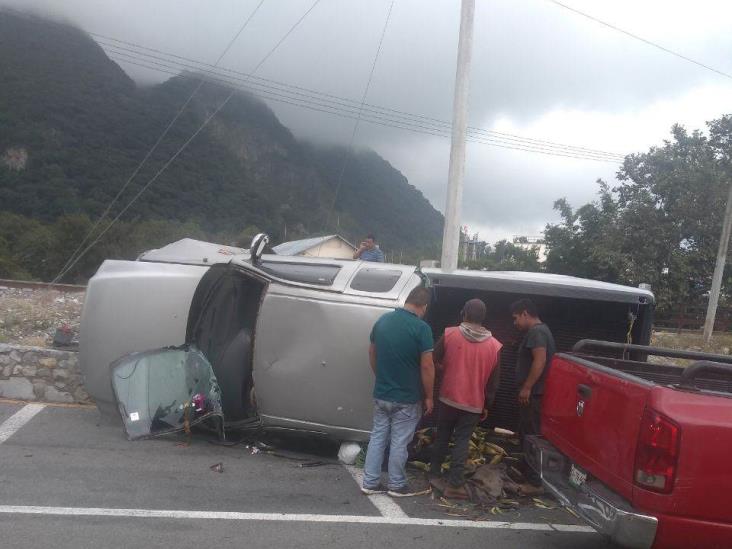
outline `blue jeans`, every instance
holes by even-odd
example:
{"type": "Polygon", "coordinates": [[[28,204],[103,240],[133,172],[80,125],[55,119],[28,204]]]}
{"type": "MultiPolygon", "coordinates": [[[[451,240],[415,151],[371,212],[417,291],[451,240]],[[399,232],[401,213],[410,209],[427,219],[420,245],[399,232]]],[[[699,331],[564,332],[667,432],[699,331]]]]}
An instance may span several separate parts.
{"type": "Polygon", "coordinates": [[[373,427],[365,461],[363,484],[365,488],[376,489],[380,484],[382,465],[387,444],[390,446],[388,468],[389,479],[388,484],[388,489],[398,489],[404,487],[407,483],[405,467],[408,456],[407,446],[411,442],[422,415],[422,402],[411,404],[389,402],[376,399],[374,406],[373,427]]]}

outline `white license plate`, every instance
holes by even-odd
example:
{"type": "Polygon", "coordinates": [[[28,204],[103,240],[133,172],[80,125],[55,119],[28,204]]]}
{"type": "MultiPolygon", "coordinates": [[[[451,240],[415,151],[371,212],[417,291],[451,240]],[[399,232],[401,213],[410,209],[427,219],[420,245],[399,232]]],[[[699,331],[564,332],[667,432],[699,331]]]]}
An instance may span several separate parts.
{"type": "Polygon", "coordinates": [[[572,463],[570,470],[569,477],[569,482],[572,486],[578,487],[582,486],[585,482],[587,478],[587,473],[583,471],[577,467],[572,463]]]}

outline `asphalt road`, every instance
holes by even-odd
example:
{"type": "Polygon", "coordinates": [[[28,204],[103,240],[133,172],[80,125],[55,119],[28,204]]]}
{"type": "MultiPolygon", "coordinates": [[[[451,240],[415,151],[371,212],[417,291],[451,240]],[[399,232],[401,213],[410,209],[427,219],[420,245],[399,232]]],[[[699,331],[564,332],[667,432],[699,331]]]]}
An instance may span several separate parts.
{"type": "MultiPolygon", "coordinates": [[[[369,498],[363,496],[350,472],[338,463],[303,469],[298,461],[260,453],[254,454],[243,445],[224,447],[209,443],[205,436],[195,436],[190,446],[180,445],[180,438],[127,442],[120,426],[101,419],[95,409],[44,407],[32,408],[0,402],[0,544],[4,549],[25,548],[131,547],[218,548],[346,547],[455,548],[522,547],[602,548],[611,546],[565,511],[524,507],[521,511],[497,516],[495,522],[468,523],[447,515],[444,508],[427,496],[394,501],[387,497],[369,498]],[[215,463],[223,463],[222,474],[209,469],[215,463]]],[[[329,460],[334,456],[322,455],[304,459],[329,460]]]]}

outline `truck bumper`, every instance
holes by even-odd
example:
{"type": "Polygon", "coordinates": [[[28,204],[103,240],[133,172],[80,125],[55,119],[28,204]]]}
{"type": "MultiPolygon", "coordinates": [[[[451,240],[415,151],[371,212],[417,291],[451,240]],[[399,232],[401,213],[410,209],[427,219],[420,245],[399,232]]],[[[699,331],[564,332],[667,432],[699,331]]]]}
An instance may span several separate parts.
{"type": "Polygon", "coordinates": [[[626,501],[597,480],[589,479],[578,488],[569,483],[570,460],[545,439],[537,436],[527,436],[524,449],[529,465],[540,474],[545,488],[553,494],[562,505],[571,509],[600,533],[606,535],[619,545],[631,548],[649,548],[653,545],[658,525],[658,518],[639,513],[626,501]]]}

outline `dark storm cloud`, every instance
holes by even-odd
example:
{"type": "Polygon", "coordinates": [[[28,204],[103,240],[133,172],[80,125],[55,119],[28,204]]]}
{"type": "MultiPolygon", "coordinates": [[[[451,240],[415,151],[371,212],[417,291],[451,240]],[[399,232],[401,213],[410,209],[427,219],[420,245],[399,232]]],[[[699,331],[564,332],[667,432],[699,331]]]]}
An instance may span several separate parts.
{"type": "MultiPolygon", "coordinates": [[[[470,110],[470,124],[487,128],[505,119],[521,131],[542,131],[542,138],[626,153],[659,142],[673,122],[683,121],[700,126],[706,118],[721,115],[714,100],[707,102],[707,109],[675,109],[673,103],[701,88],[712,89],[710,97],[722,97],[729,87],[725,79],[580,17],[545,0],[486,0],[477,2],[470,110]],[[561,119],[548,128],[545,117],[556,112],[586,112],[586,120],[565,124],[561,119]]],[[[579,203],[594,196],[596,177],[612,178],[617,166],[587,161],[554,158],[471,143],[468,152],[463,223],[487,232],[490,239],[515,232],[537,231],[554,216],[552,202],[564,195],[579,203]]],[[[4,0],[6,5],[33,10],[73,22],[84,29],[212,63],[259,0],[168,0],[119,2],[94,0],[4,0]]],[[[459,16],[459,1],[401,0],[395,3],[368,97],[369,103],[446,120],[450,120],[459,16]]],[[[389,5],[388,0],[324,0],[259,72],[261,76],[357,100],[363,93],[389,5]]],[[[575,6],[724,69],[732,55],[731,9],[719,1],[693,7],[683,2],[612,2],[573,2],[575,6]]],[[[441,210],[443,203],[450,141],[362,122],[356,144],[374,148],[400,170],[441,210]]],[[[222,63],[223,67],[248,72],[310,4],[311,0],[267,0],[222,63]]],[[[272,102],[272,109],[301,138],[346,144],[353,129],[353,121],[272,102]]],[[[122,65],[139,82],[158,81],[167,76],[122,65]]]]}

